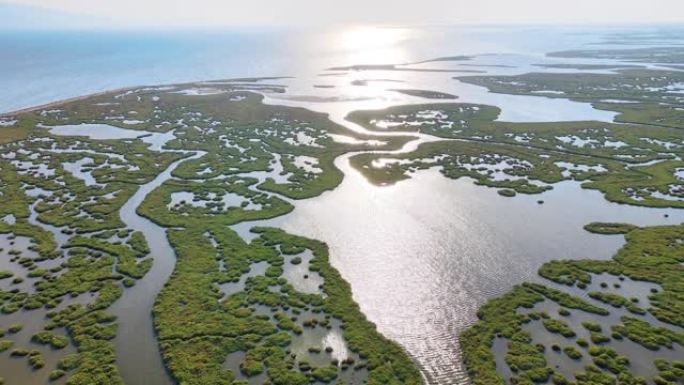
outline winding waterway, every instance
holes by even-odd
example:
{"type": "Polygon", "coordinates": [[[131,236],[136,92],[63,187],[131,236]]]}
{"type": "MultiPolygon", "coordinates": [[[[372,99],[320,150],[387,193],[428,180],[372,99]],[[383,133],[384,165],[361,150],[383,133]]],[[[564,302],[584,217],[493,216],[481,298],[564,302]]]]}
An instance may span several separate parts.
{"type": "MultiPolygon", "coordinates": [[[[349,166],[349,154],[337,159],[335,163],[346,175],[340,187],[319,197],[295,203],[297,207],[290,215],[260,224],[279,226],[292,233],[323,240],[329,245],[332,263],[352,285],[354,297],[370,320],[376,323],[382,333],[403,345],[421,367],[430,384],[466,384],[467,376],[461,359],[457,336],[475,321],[477,308],[490,298],[504,293],[517,283],[537,279],[536,271],[544,262],[554,259],[573,258],[609,259],[624,241],[622,236],[605,236],[588,233],[581,227],[593,221],[615,221],[647,225],[680,223],[684,221],[684,212],[671,209],[653,209],[609,203],[600,192],[582,189],[577,182],[558,183],[551,191],[535,196],[519,195],[513,199],[502,197],[493,189],[476,185],[466,178],[455,181],[445,178],[435,169],[417,172],[410,179],[392,186],[380,187],[372,185],[356,170],[349,166]],[[544,199],[545,205],[538,205],[538,199],[544,199]]],[[[245,238],[250,224],[242,224],[238,228],[245,238]]],[[[417,141],[407,145],[407,149],[416,145],[417,141]]]]}
{"type": "MultiPolygon", "coordinates": [[[[585,232],[581,226],[596,220],[628,222],[643,225],[684,222],[684,213],[674,210],[640,208],[609,203],[598,192],[583,190],[576,182],[563,182],[540,196],[519,195],[513,199],[501,197],[494,189],[474,185],[468,178],[455,181],[445,178],[435,169],[417,172],[410,179],[391,186],[380,187],[371,184],[349,165],[350,152],[338,158],[335,163],[345,176],[341,186],[316,198],[291,202],[297,207],[291,214],[270,220],[242,223],[233,227],[246,239],[252,239],[249,228],[259,225],[278,226],[292,233],[322,240],[330,246],[332,263],[352,285],[354,297],[370,320],[376,323],[382,333],[400,343],[417,362],[429,384],[467,384],[457,339],[460,332],[474,321],[477,308],[489,298],[503,293],[516,283],[536,279],[536,269],[545,261],[561,258],[609,258],[623,242],[622,237],[599,236],[585,232]],[[536,204],[539,199],[545,200],[545,205],[536,204]]],[[[127,384],[165,384],[173,383],[162,363],[152,323],[151,310],[157,294],[173,271],[175,255],[167,239],[165,230],[137,214],[136,210],[147,194],[171,177],[172,170],[183,160],[178,160],[140,190],[122,207],[121,217],[128,227],[144,232],[156,263],[144,278],[125,292],[112,309],[120,324],[116,341],[117,362],[127,384]]],[[[614,113],[594,110],[590,105],[565,100],[474,92],[458,101],[496,105],[503,109],[499,120],[540,121],[592,119],[610,121],[614,113]],[[519,106],[535,104],[543,114],[519,106]]],[[[329,114],[330,119],[354,132],[370,135],[407,135],[403,133],[377,133],[345,120],[348,113],[358,108],[383,108],[391,105],[425,103],[422,99],[399,96],[382,89],[373,102],[343,101],[335,103],[313,103],[287,97],[310,84],[301,79],[286,81],[290,87],[283,98],[266,97],[265,103],[302,107],[329,114]]],[[[416,138],[392,153],[411,152],[423,143],[442,139],[425,134],[411,133],[416,138]]],[[[246,174],[261,179],[272,176],[272,172],[246,174]]],[[[455,82],[444,89],[460,89],[462,83],[455,82]]],[[[422,76],[413,81],[432,83],[422,76]]],[[[160,150],[164,144],[154,142],[155,149],[160,150]]]]}
{"type": "MultiPolygon", "coordinates": [[[[467,384],[457,336],[474,321],[477,307],[521,281],[537,279],[536,270],[545,261],[562,258],[608,258],[624,243],[623,237],[591,234],[581,228],[591,221],[629,222],[640,225],[671,224],[684,222],[682,210],[641,208],[610,203],[597,191],[584,190],[576,182],[563,182],[541,195],[503,198],[490,188],[474,185],[470,179],[449,180],[436,169],[421,171],[396,185],[380,187],[371,184],[349,165],[350,154],[345,154],[334,161],[346,176],[340,186],[315,198],[293,202],[296,207],[292,213],[271,220],[237,224],[234,228],[247,240],[254,236],[247,231],[254,225],[275,225],[292,233],[322,240],[330,246],[331,262],[352,286],[354,298],[382,333],[401,344],[420,366],[429,384],[467,384]]],[[[531,49],[502,34],[482,43],[467,45],[468,35],[457,41],[465,45],[441,44],[411,51],[404,48],[418,42],[405,43],[382,50],[372,44],[350,54],[344,50],[300,68],[293,65],[277,67],[217,62],[225,68],[198,70],[189,75],[182,71],[133,77],[134,69],[114,80],[83,83],[92,78],[107,78],[98,71],[79,83],[70,83],[67,77],[57,79],[70,87],[53,87],[35,96],[2,95],[3,110],[125,85],[205,79],[231,75],[272,75],[277,71],[294,71],[299,77],[277,81],[287,86],[286,94],[267,97],[266,103],[302,107],[329,114],[332,120],[356,132],[373,133],[344,119],[350,111],[361,109],[374,109],[403,104],[427,103],[432,101],[392,92],[391,88],[425,89],[458,95],[456,102],[484,103],[501,107],[500,121],[546,121],[591,120],[612,121],[615,113],[593,109],[590,104],[541,97],[492,94],[483,88],[451,79],[469,72],[455,70],[473,69],[492,74],[511,74],[542,70],[532,64],[551,60],[541,54],[545,50],[577,47],[596,38],[550,35],[530,43],[531,49]],[[376,71],[351,71],[338,76],[320,76],[327,64],[354,64],[398,62],[428,55],[495,52],[499,50],[508,54],[475,56],[467,68],[458,63],[428,63],[423,68],[452,69],[455,73],[376,71]],[[490,42],[498,39],[507,42],[500,47],[490,42]]],[[[139,190],[121,209],[121,217],[128,227],[144,232],[154,259],[152,269],[117,301],[111,309],[118,317],[119,329],[116,340],[117,362],[127,385],[166,385],[172,383],[160,356],[151,316],[154,300],[173,270],[176,256],[167,239],[165,230],[135,212],[148,193],[170,178],[172,170],[185,160],[178,160],[139,190]]],[[[399,152],[411,151],[421,143],[438,139],[428,135],[415,135],[419,138],[406,144],[399,152]]],[[[12,79],[3,79],[7,89],[19,89],[12,79]]],[[[163,143],[152,143],[155,150],[162,150],[163,143]]],[[[187,71],[187,60],[177,64],[187,71]]],[[[310,58],[300,52],[299,61],[310,58]]],[[[265,56],[273,60],[274,51],[265,56]]]]}
{"type": "Polygon", "coordinates": [[[117,317],[118,331],[115,343],[117,354],[117,363],[127,384],[138,385],[161,385],[173,383],[163,363],[159,350],[158,343],[152,322],[152,309],[157,295],[173,271],[175,264],[175,253],[168,240],[165,229],[136,213],[137,209],[149,193],[171,177],[172,171],[183,161],[200,157],[204,153],[197,153],[189,157],[176,161],[149,183],[142,185],[120,210],[121,219],[130,229],[143,232],[148,243],[151,257],[155,259],[152,267],[143,279],[137,281],[135,286],[125,290],[121,298],[110,309],[117,317]]]}

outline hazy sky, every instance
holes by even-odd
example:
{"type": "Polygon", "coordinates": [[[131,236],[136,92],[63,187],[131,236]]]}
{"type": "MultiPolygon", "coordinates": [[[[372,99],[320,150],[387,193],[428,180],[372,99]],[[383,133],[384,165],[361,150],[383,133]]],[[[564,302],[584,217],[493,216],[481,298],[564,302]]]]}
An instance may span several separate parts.
{"type": "Polygon", "coordinates": [[[371,22],[427,24],[482,23],[627,23],[684,22],[684,0],[422,0],[418,1],[408,0],[0,0],[0,4],[34,6],[67,13],[109,20],[118,25],[246,25],[313,25],[330,23],[371,22]]]}

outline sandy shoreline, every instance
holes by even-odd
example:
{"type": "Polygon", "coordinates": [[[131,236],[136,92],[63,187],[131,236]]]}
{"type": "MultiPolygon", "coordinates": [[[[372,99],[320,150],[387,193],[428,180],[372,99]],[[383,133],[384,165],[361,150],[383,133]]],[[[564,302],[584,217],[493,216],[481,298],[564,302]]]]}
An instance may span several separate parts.
{"type": "MultiPolygon", "coordinates": [[[[115,92],[121,92],[140,88],[157,87],[161,85],[149,85],[139,86],[127,86],[79,96],[63,99],[35,106],[27,107],[7,112],[0,112],[0,117],[5,117],[17,115],[42,109],[57,107],[67,103],[104,95],[115,92]]],[[[256,83],[265,80],[271,80],[293,78],[289,76],[279,76],[277,77],[264,77],[242,78],[236,78],[209,80],[187,82],[168,84],[170,85],[180,87],[180,86],[199,85],[205,83],[230,82],[228,83],[239,82],[252,82],[256,83]]]]}
{"type": "Polygon", "coordinates": [[[100,96],[114,92],[119,92],[136,88],[138,87],[125,87],[115,89],[98,92],[80,96],[64,99],[59,100],[35,106],[23,108],[16,110],[8,112],[1,112],[0,117],[3,117],[19,115],[25,113],[43,109],[56,107],[72,102],[86,99],[88,98],[100,96]]]}

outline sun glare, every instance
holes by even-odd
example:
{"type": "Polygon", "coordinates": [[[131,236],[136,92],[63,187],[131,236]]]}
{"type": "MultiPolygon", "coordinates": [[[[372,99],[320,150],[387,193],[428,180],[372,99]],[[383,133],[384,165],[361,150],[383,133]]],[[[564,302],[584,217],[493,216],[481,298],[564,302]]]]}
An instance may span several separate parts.
{"type": "Polygon", "coordinates": [[[339,44],[346,49],[357,49],[380,48],[394,45],[407,37],[408,30],[403,28],[386,28],[367,26],[356,26],[348,29],[342,32],[339,40],[339,44]]]}
{"type": "Polygon", "coordinates": [[[382,64],[399,63],[405,60],[407,56],[406,50],[401,47],[401,42],[407,39],[412,32],[409,28],[389,28],[365,26],[356,26],[340,31],[335,42],[340,50],[347,53],[347,58],[346,63],[353,64],[382,64]]]}

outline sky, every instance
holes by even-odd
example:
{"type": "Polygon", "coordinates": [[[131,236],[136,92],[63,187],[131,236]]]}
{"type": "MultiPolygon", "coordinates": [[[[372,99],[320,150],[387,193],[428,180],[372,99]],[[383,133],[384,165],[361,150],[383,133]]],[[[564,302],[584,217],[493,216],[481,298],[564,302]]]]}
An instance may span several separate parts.
{"type": "Polygon", "coordinates": [[[4,24],[29,28],[33,26],[51,26],[73,27],[86,26],[153,27],[176,26],[243,26],[247,25],[300,26],[342,23],[424,24],[484,24],[495,23],[516,24],[531,23],[570,24],[593,23],[671,23],[684,22],[684,0],[423,0],[419,1],[399,0],[0,0],[0,16],[4,24]]]}

